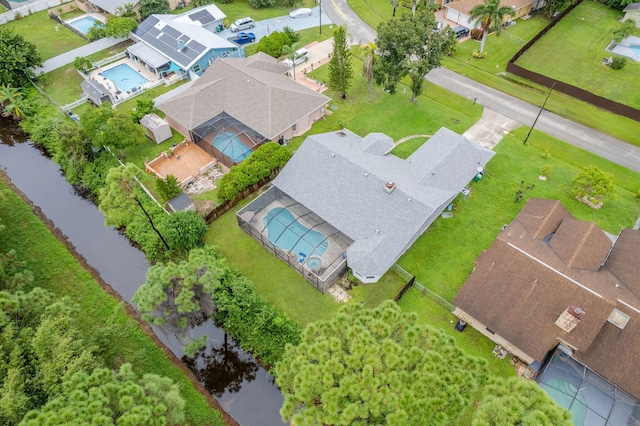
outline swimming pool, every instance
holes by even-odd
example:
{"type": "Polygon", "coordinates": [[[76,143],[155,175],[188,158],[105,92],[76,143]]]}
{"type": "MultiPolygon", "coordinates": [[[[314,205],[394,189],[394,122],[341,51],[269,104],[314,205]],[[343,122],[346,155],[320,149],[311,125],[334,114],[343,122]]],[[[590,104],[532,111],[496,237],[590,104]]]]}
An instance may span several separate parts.
{"type": "Polygon", "coordinates": [[[319,256],[325,252],[328,246],[328,242],[326,235],[319,231],[311,230],[297,221],[291,212],[286,208],[278,207],[270,210],[264,220],[264,223],[267,228],[269,242],[275,246],[291,252],[296,255],[302,253],[308,256],[314,255],[319,256]]]}
{"type": "Polygon", "coordinates": [[[102,23],[96,19],[90,16],[85,16],[81,18],[70,22],[69,23],[70,25],[76,28],[82,32],[82,33],[87,34],[90,28],[97,24],[102,25],[102,23]]]}
{"type": "Polygon", "coordinates": [[[217,135],[213,141],[213,146],[223,153],[225,155],[230,158],[236,163],[238,163],[247,158],[252,153],[251,149],[242,143],[239,139],[236,134],[229,132],[222,132],[217,135]]]}
{"type": "Polygon", "coordinates": [[[135,87],[138,91],[141,86],[149,81],[125,63],[112,68],[104,71],[100,74],[115,84],[118,89],[124,92],[131,92],[135,87]]]}

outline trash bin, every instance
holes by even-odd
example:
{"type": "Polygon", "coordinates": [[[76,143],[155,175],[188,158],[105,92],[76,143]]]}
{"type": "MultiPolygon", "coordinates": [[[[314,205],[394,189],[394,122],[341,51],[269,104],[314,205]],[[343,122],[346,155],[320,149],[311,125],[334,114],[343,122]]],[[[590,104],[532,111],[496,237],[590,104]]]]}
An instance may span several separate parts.
{"type": "Polygon", "coordinates": [[[464,331],[464,328],[465,330],[467,324],[465,320],[463,319],[459,319],[455,326],[455,329],[460,332],[464,331]]]}
{"type": "Polygon", "coordinates": [[[482,177],[483,175],[479,173],[478,173],[474,176],[473,180],[474,182],[478,182],[482,177]]]}

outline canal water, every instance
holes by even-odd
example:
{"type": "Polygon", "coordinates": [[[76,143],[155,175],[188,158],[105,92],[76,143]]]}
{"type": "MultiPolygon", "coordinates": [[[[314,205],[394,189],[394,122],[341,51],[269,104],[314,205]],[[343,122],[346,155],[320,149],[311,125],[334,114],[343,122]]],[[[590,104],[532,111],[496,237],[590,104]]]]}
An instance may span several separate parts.
{"type": "MultiPolygon", "coordinates": [[[[13,182],[68,238],[77,250],[111,287],[129,303],[137,290],[144,282],[149,265],[143,253],[131,245],[128,240],[114,229],[105,227],[103,215],[93,203],[79,196],[71,185],[67,182],[58,166],[46,157],[25,138],[18,127],[4,118],[0,118],[0,168],[4,169],[13,182]]],[[[254,426],[284,425],[278,413],[284,399],[266,370],[257,364],[251,355],[243,352],[231,338],[211,321],[190,331],[190,337],[209,336],[207,347],[192,358],[184,357],[182,339],[162,329],[154,327],[156,334],[194,373],[225,410],[241,425],[254,426]]]]}

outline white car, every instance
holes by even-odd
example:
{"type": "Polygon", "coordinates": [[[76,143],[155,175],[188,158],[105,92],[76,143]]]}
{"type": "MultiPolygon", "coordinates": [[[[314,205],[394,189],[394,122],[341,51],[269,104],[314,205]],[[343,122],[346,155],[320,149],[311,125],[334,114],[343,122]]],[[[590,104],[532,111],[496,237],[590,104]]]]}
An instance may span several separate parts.
{"type": "Polygon", "coordinates": [[[306,48],[302,48],[295,51],[295,60],[293,61],[289,58],[288,57],[282,62],[291,67],[295,64],[296,65],[298,65],[309,60],[309,52],[306,48]]]}
{"type": "Polygon", "coordinates": [[[290,18],[299,18],[309,16],[311,15],[312,11],[310,8],[300,8],[290,12],[289,15],[290,18]]]}

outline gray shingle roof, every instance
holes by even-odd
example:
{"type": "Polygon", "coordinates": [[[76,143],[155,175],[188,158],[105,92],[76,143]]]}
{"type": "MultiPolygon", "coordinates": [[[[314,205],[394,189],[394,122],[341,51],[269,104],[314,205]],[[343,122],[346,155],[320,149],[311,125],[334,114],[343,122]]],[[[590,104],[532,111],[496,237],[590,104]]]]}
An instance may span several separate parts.
{"type": "Polygon", "coordinates": [[[630,3],[632,4],[628,4],[623,10],[623,12],[633,11],[636,10],[640,10],[640,3],[630,3]]]}
{"type": "Polygon", "coordinates": [[[406,160],[385,153],[390,149],[391,139],[381,134],[370,135],[364,139],[352,132],[345,130],[309,136],[274,181],[274,185],[317,214],[354,241],[347,251],[349,267],[364,276],[382,276],[477,173],[477,167],[484,167],[494,153],[443,127],[406,160]],[[383,190],[386,182],[393,182],[397,185],[390,194],[383,190]]]}
{"type": "Polygon", "coordinates": [[[265,137],[272,140],[293,125],[328,102],[329,98],[294,81],[283,74],[290,68],[278,63],[276,59],[261,52],[249,58],[218,58],[188,90],[158,105],[163,112],[185,128],[192,129],[223,112],[228,114],[265,137]]]}

